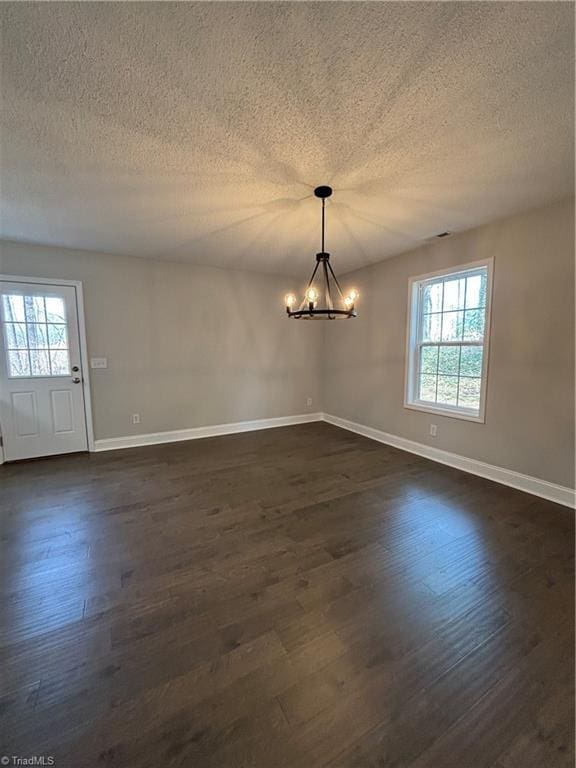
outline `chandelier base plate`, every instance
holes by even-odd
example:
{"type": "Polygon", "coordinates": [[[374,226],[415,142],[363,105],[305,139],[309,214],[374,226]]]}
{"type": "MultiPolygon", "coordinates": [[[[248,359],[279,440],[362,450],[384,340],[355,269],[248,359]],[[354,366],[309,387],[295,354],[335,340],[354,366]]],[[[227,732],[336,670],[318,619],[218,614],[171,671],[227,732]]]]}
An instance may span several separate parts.
{"type": "Polygon", "coordinates": [[[314,192],[315,196],[321,199],[325,199],[331,196],[333,192],[332,187],[325,185],[315,187],[314,192]]]}

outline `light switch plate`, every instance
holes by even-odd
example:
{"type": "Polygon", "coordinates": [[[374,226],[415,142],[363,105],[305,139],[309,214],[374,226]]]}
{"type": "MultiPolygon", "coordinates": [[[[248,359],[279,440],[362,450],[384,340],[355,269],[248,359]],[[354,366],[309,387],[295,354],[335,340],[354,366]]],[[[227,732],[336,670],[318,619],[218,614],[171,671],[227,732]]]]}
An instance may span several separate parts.
{"type": "Polygon", "coordinates": [[[90,367],[93,369],[107,369],[107,358],[103,357],[94,357],[90,359],[90,367]]]}

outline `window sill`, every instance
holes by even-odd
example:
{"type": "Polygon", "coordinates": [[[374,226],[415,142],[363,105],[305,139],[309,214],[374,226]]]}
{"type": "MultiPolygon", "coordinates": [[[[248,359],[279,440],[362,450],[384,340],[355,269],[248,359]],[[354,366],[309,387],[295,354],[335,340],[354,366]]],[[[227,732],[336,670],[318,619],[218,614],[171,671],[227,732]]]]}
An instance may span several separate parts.
{"type": "Polygon", "coordinates": [[[457,419],[479,423],[485,423],[484,413],[477,414],[473,412],[447,407],[440,407],[417,401],[418,402],[405,402],[404,407],[408,409],[444,416],[457,419]]]}

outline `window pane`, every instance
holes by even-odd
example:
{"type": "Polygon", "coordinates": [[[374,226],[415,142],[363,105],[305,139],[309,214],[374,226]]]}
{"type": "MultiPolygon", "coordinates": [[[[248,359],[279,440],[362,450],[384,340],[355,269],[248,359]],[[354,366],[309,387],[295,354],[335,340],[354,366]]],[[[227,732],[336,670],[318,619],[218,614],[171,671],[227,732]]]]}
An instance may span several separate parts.
{"type": "Polygon", "coordinates": [[[473,378],[461,377],[460,381],[458,403],[461,406],[478,410],[480,406],[480,396],[481,380],[477,378],[473,378]]]}
{"type": "Polygon", "coordinates": [[[51,323],[65,323],[66,319],[65,308],[63,299],[56,297],[46,297],[46,309],[47,321],[51,323]]]}
{"type": "Polygon", "coordinates": [[[5,323],[6,335],[7,349],[27,349],[26,327],[24,323],[5,323]]]}
{"type": "Polygon", "coordinates": [[[438,404],[457,405],[458,381],[458,376],[438,376],[437,400],[438,404]]]}
{"type": "Polygon", "coordinates": [[[44,297],[40,296],[25,296],[24,299],[25,304],[26,320],[32,323],[41,323],[45,322],[46,318],[44,304],[44,297]]]}
{"type": "Polygon", "coordinates": [[[64,349],[68,347],[67,334],[67,329],[66,325],[54,324],[48,324],[48,339],[50,348],[55,349],[64,349]]]}
{"type": "Polygon", "coordinates": [[[438,372],[441,374],[448,374],[457,376],[459,372],[460,347],[441,347],[439,355],[439,365],[438,372]]]}
{"type": "Polygon", "coordinates": [[[421,347],[420,373],[431,373],[435,375],[437,371],[438,357],[438,346],[434,346],[430,347],[421,347]]]}
{"type": "Polygon", "coordinates": [[[447,312],[442,315],[442,341],[454,341],[461,340],[463,331],[464,319],[464,312],[460,311],[455,312],[447,312]]]}
{"type": "Polygon", "coordinates": [[[57,351],[50,351],[50,355],[52,375],[68,375],[70,372],[68,353],[66,350],[61,350],[57,351]]]}
{"type": "Polygon", "coordinates": [[[431,314],[429,315],[424,315],[423,319],[422,338],[423,341],[440,341],[441,331],[441,322],[442,314],[431,314]]]}
{"type": "Polygon", "coordinates": [[[475,376],[480,377],[482,373],[482,366],[483,348],[479,346],[462,346],[461,351],[461,361],[460,374],[463,376],[475,376]]]}
{"type": "Polygon", "coordinates": [[[28,353],[27,351],[8,351],[8,359],[9,375],[13,377],[20,376],[30,376],[30,371],[28,353]]]}
{"type": "Polygon", "coordinates": [[[443,308],[444,312],[453,310],[464,309],[465,293],[465,288],[466,280],[462,277],[461,279],[447,280],[444,284],[444,295],[443,308]]]}
{"type": "Polygon", "coordinates": [[[436,376],[423,374],[420,378],[419,399],[426,401],[435,402],[436,396],[436,376]]]}
{"type": "Polygon", "coordinates": [[[425,285],[423,293],[423,299],[422,312],[427,314],[429,313],[442,312],[442,281],[439,282],[425,285]]]}
{"type": "Polygon", "coordinates": [[[21,322],[25,321],[24,302],[23,297],[19,295],[3,295],[4,317],[5,321],[10,321],[21,322]]]}
{"type": "Polygon", "coordinates": [[[32,349],[30,352],[31,370],[33,376],[50,376],[50,364],[47,350],[42,350],[32,349]]]}
{"type": "Polygon", "coordinates": [[[465,312],[464,329],[464,340],[483,340],[484,336],[484,320],[485,312],[484,308],[479,310],[468,310],[465,312]]]}
{"type": "Polygon", "coordinates": [[[48,342],[46,330],[46,325],[35,323],[28,323],[28,336],[30,348],[42,348],[46,349],[48,346],[48,342]]]}
{"type": "Polygon", "coordinates": [[[473,308],[484,307],[486,302],[486,293],[487,275],[485,273],[481,275],[477,275],[467,278],[466,295],[466,308],[473,308]]]}

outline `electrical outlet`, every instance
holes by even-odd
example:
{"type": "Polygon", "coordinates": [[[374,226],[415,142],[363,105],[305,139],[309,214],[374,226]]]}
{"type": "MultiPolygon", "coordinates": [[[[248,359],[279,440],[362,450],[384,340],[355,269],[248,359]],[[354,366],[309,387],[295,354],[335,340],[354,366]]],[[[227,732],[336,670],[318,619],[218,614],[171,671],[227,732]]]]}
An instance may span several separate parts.
{"type": "Polygon", "coordinates": [[[312,406],[313,401],[311,397],[308,397],[307,400],[307,405],[308,407],[312,406]]]}
{"type": "Polygon", "coordinates": [[[140,422],[140,414],[136,413],[134,414],[132,414],[132,423],[135,424],[139,424],[140,422]]]}
{"type": "Polygon", "coordinates": [[[430,424],[430,427],[429,432],[430,436],[435,437],[437,436],[437,425],[435,424],[430,424]]]}

